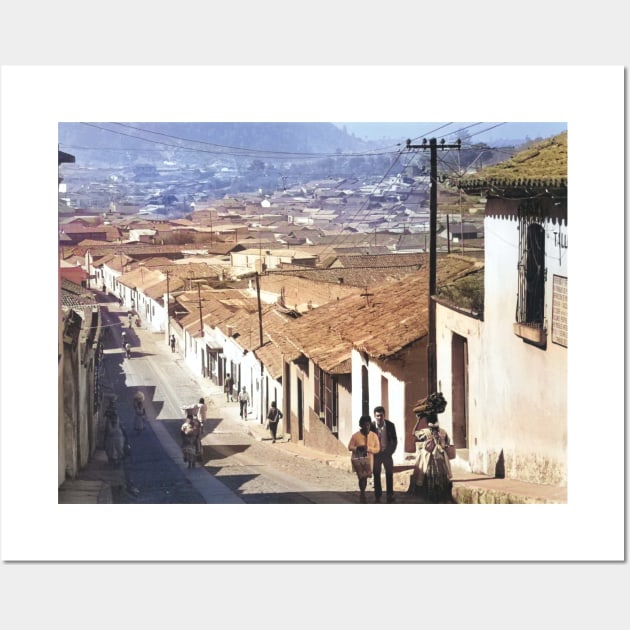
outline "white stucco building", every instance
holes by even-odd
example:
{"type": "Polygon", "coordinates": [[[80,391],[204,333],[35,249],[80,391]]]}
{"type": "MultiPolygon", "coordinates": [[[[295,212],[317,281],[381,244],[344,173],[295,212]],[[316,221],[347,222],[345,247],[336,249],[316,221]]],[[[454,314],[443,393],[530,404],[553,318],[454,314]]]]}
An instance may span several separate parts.
{"type": "Polygon", "coordinates": [[[533,170],[548,151],[545,164],[549,171],[535,179],[523,172],[506,176],[498,167],[463,184],[466,188],[485,191],[487,198],[485,214],[485,294],[483,318],[468,315],[439,302],[436,309],[437,370],[440,388],[450,403],[439,421],[449,432],[472,471],[539,483],[567,485],[567,470],[568,228],[566,160],[566,138],[565,134],[519,160],[520,168],[533,170]]]}

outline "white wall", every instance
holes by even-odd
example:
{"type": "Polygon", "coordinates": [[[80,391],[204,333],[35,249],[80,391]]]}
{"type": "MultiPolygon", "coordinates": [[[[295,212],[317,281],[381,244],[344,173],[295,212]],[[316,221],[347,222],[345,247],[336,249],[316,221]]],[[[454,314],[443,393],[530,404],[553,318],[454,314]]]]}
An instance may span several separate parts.
{"type": "Polygon", "coordinates": [[[451,354],[453,335],[457,334],[467,339],[468,357],[468,383],[469,389],[468,412],[469,435],[468,439],[471,445],[484,426],[486,399],[486,352],[484,344],[484,322],[438,304],[436,304],[436,345],[438,388],[447,399],[447,407],[439,418],[440,425],[453,437],[453,387],[452,358],[451,354]]]}
{"type": "MultiPolygon", "coordinates": [[[[438,305],[436,314],[437,336],[438,376],[448,401],[451,388],[451,351],[452,331],[468,338],[469,366],[469,462],[473,470],[493,475],[500,452],[505,457],[505,477],[541,483],[566,483],[567,413],[567,348],[552,342],[552,295],[554,274],[568,277],[567,248],[557,243],[558,222],[546,222],[545,260],[547,275],[545,290],[545,316],[548,332],[546,350],[527,343],[512,331],[516,316],[519,238],[518,222],[513,218],[490,215],[485,218],[486,249],[485,266],[485,304],[483,325],[438,305]]],[[[447,430],[453,426],[450,404],[441,418],[447,430]]],[[[566,223],[560,229],[566,233],[566,223]]]]}

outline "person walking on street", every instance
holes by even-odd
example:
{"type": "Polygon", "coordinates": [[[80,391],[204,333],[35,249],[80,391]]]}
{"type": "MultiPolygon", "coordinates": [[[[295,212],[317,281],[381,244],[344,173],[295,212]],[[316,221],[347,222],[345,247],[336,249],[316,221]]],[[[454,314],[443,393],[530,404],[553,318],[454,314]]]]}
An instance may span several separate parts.
{"type": "Polygon", "coordinates": [[[371,424],[371,420],[370,416],[362,416],[359,420],[360,430],[352,435],[348,446],[348,450],[352,451],[351,460],[354,470],[357,475],[360,494],[360,502],[366,503],[366,496],[365,492],[367,485],[368,478],[372,475],[373,460],[374,454],[379,452],[380,447],[377,434],[370,430],[371,424]]]}
{"type": "Polygon", "coordinates": [[[105,415],[107,420],[105,428],[105,450],[110,464],[115,467],[119,467],[124,458],[127,439],[125,432],[120,422],[116,412],[111,405],[105,412],[105,415]]]}
{"type": "Polygon", "coordinates": [[[172,352],[175,353],[176,341],[174,334],[171,334],[170,339],[170,347],[172,352]]]}
{"type": "Polygon", "coordinates": [[[275,401],[272,401],[267,417],[268,422],[267,424],[272,436],[272,443],[276,443],[276,438],[279,421],[283,416],[282,412],[278,409],[275,401]]]}
{"type": "Polygon", "coordinates": [[[248,411],[247,410],[248,405],[250,401],[249,395],[246,390],[246,386],[243,386],[242,390],[239,394],[238,398],[240,405],[240,417],[246,420],[248,411]]]}
{"type": "Polygon", "coordinates": [[[234,381],[230,374],[228,374],[224,384],[224,391],[226,394],[226,402],[233,402],[233,391],[234,381]]]}
{"type": "Polygon", "coordinates": [[[196,464],[198,452],[198,446],[200,430],[198,421],[195,418],[191,412],[187,416],[186,420],[182,425],[180,430],[181,438],[181,445],[184,462],[188,464],[188,468],[194,468],[196,464]]]}
{"type": "Polygon", "coordinates": [[[446,431],[439,427],[438,414],[443,412],[446,407],[447,403],[442,394],[437,392],[420,401],[413,410],[418,419],[414,430],[416,441],[420,443],[420,448],[410,483],[409,492],[415,494],[432,503],[453,503],[452,490],[452,473],[449,459],[447,453],[447,448],[450,444],[450,439],[446,431]]]}
{"type": "Polygon", "coordinates": [[[140,432],[144,430],[145,426],[144,426],[146,418],[146,411],[144,405],[144,394],[139,390],[135,395],[133,400],[134,412],[134,429],[136,432],[140,432]]]}
{"type": "Polygon", "coordinates": [[[203,433],[203,429],[207,416],[207,405],[203,397],[199,399],[197,411],[197,418],[200,424],[200,428],[203,433]]]}
{"type": "Polygon", "coordinates": [[[126,344],[126,332],[123,330],[121,334],[122,343],[122,347],[125,348],[126,344]]]}
{"type": "Polygon", "coordinates": [[[127,341],[124,346],[125,348],[126,356],[127,358],[131,358],[131,347],[129,343],[127,341]]]}
{"type": "Polygon", "coordinates": [[[393,454],[397,447],[397,438],[395,425],[389,420],[385,418],[385,410],[383,406],[378,406],[374,408],[374,415],[375,421],[371,426],[371,431],[376,433],[379,436],[380,448],[379,452],[374,455],[374,467],[373,471],[374,479],[374,489],[376,501],[380,501],[382,494],[381,472],[384,467],[385,473],[387,501],[394,502],[393,475],[393,454]]]}

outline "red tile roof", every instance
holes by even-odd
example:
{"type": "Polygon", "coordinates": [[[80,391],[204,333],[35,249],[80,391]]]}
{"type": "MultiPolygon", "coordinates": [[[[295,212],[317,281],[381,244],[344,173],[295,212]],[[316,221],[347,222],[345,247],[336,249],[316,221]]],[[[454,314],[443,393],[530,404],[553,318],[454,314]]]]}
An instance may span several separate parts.
{"type": "MultiPolygon", "coordinates": [[[[367,295],[352,296],[317,308],[305,314],[299,319],[288,324],[287,329],[292,339],[300,349],[323,369],[331,373],[349,370],[349,361],[352,348],[364,351],[374,358],[388,358],[428,334],[428,269],[424,268],[400,281],[383,284],[370,288],[367,295]]],[[[452,255],[438,258],[438,283],[466,275],[479,267],[479,262],[452,255]]]]}

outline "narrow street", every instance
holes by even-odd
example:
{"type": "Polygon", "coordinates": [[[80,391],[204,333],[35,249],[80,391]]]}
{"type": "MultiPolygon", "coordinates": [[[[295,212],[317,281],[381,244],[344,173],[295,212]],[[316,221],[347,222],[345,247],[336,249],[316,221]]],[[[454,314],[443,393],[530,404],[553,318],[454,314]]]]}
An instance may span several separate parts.
{"type": "Polygon", "coordinates": [[[354,475],[331,467],[322,462],[310,461],[283,450],[282,445],[257,441],[237,428],[231,427],[229,420],[212,419],[208,424],[209,429],[203,440],[204,462],[206,470],[238,494],[247,503],[280,503],[284,504],[303,503],[356,503],[356,479],[354,475]]]}
{"type": "Polygon", "coordinates": [[[286,444],[262,441],[249,434],[246,424],[238,416],[237,403],[227,403],[220,388],[207,379],[195,378],[177,353],[171,353],[162,334],[151,333],[142,328],[128,326],[127,311],[108,299],[103,321],[108,328],[104,346],[104,395],[115,394],[117,411],[130,441],[131,451],[124,464],[128,490],[115,498],[115,502],[146,504],[226,502],[230,494],[235,502],[293,504],[330,504],[357,503],[357,482],[354,474],[329,466],[325,463],[298,456],[286,448],[286,444]],[[179,432],[183,419],[182,406],[196,402],[202,396],[206,399],[209,409],[203,437],[203,466],[190,470],[184,466],[179,448],[179,432]],[[144,395],[148,421],[144,431],[137,433],[133,428],[132,398],[140,390],[144,395]],[[199,475],[210,475],[228,491],[215,499],[204,495],[200,488],[204,480],[199,475]],[[131,358],[126,358],[122,346],[122,331],[131,345],[131,358]]]}

